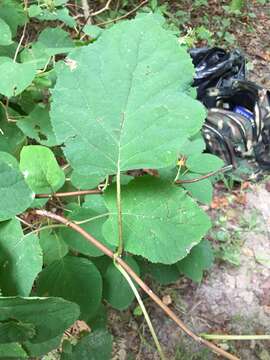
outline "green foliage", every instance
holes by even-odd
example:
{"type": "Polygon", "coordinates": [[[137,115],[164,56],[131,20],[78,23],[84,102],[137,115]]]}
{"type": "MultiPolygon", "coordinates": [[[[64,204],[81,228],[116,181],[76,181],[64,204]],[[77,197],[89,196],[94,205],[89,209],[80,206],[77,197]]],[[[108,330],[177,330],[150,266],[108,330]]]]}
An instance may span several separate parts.
{"type": "Polygon", "coordinates": [[[63,353],[61,360],[97,360],[95,359],[104,360],[109,360],[111,356],[112,346],[112,337],[107,331],[103,329],[104,330],[97,330],[92,333],[85,336],[80,340],[76,346],[74,346],[71,353],[63,353]]]}
{"type": "MultiPolygon", "coordinates": [[[[129,308],[135,296],[112,260],[72,229],[37,216],[34,210],[46,204],[46,209],[61,215],[78,224],[115,253],[119,244],[120,230],[123,229],[124,258],[133,270],[143,278],[149,275],[156,281],[164,285],[174,282],[183,274],[199,282],[204,270],[209,268],[213,260],[211,248],[208,242],[200,242],[210,227],[210,220],[196,201],[209,204],[212,197],[212,185],[209,179],[181,186],[173,184],[175,179],[193,179],[221,167],[223,162],[211,155],[203,154],[205,147],[200,131],[205,115],[204,107],[198,102],[191,86],[194,69],[186,48],[179,44],[176,25],[188,17],[186,13],[176,12],[169,25],[162,16],[170,18],[169,5],[153,1],[133,20],[120,22],[107,28],[88,25],[78,31],[68,31],[76,25],[65,0],[32,1],[30,7],[18,0],[3,0],[0,4],[0,200],[0,358],[34,358],[42,356],[59,347],[65,330],[78,319],[86,320],[92,329],[92,333],[80,337],[76,345],[63,346],[61,359],[96,359],[107,360],[111,358],[112,338],[106,329],[106,310],[101,300],[119,310],[129,308]],[[105,187],[103,195],[72,197],[70,201],[53,195],[59,191],[95,188],[102,182],[105,187]],[[138,169],[157,169],[161,178],[150,176],[137,177],[138,169]],[[35,194],[48,194],[48,199],[35,199],[35,194]],[[46,21],[39,27],[39,21],[46,21]],[[66,31],[61,28],[64,23],[66,31]]],[[[196,36],[205,39],[212,35],[199,26],[196,36]]],[[[203,1],[196,1],[196,7],[205,5],[203,1]]]]}
{"type": "MultiPolygon", "coordinates": [[[[183,189],[175,187],[168,182],[148,177],[144,177],[134,180],[122,188],[122,204],[123,232],[125,235],[125,249],[131,253],[136,255],[140,255],[155,263],[172,264],[183,258],[189,253],[191,248],[200,242],[201,238],[207,231],[210,227],[210,222],[207,216],[187,194],[183,189]],[[143,223],[143,236],[138,236],[142,228],[143,223]]],[[[103,227],[103,231],[106,238],[109,242],[116,245],[118,237],[117,216],[117,212],[115,200],[116,194],[115,188],[111,187],[105,192],[105,200],[110,213],[110,217],[103,227]]]]}
{"type": "Polygon", "coordinates": [[[3,295],[16,295],[27,296],[30,294],[34,280],[42,268],[42,253],[37,236],[33,234],[24,236],[20,223],[16,218],[11,220],[0,223],[0,247],[1,251],[0,256],[0,287],[3,295]]]}
{"type": "Polygon", "coordinates": [[[57,191],[64,184],[65,180],[65,176],[63,170],[59,166],[52,151],[48,148],[38,145],[29,145],[22,148],[20,155],[20,168],[24,175],[26,181],[32,190],[36,193],[52,193],[57,191]]]}
{"type": "Polygon", "coordinates": [[[188,277],[194,281],[198,282],[202,281],[203,271],[209,269],[213,265],[214,257],[212,249],[210,244],[207,240],[203,240],[203,241],[193,248],[188,256],[184,259],[177,263],[177,266],[180,272],[184,273],[188,277]]]}
{"type": "Polygon", "coordinates": [[[67,256],[60,260],[55,261],[48,266],[40,273],[37,284],[37,293],[41,296],[57,296],[74,302],[79,304],[81,312],[80,318],[87,320],[95,315],[100,305],[102,289],[102,280],[99,272],[93,263],[89,260],[77,257],[67,256]]]}
{"type": "MultiPolygon", "coordinates": [[[[104,286],[103,295],[110,305],[119,310],[123,310],[129,307],[135,297],[133,292],[123,276],[114,265],[112,262],[108,267],[104,275],[104,286]]],[[[140,270],[138,265],[135,260],[131,257],[125,257],[124,259],[133,270],[140,276],[140,270]]]]}

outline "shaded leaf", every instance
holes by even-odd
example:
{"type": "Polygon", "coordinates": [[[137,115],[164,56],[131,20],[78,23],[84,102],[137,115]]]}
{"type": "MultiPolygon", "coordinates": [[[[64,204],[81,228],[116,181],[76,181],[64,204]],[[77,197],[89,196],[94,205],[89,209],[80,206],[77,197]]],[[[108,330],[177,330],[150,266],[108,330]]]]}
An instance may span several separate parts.
{"type": "Polygon", "coordinates": [[[199,282],[202,280],[204,270],[208,270],[213,264],[214,258],[213,250],[208,240],[203,240],[191,250],[190,254],[185,258],[177,263],[178,270],[183,273],[188,277],[194,281],[199,282]]]}
{"type": "Polygon", "coordinates": [[[35,328],[33,324],[25,323],[11,320],[11,321],[6,322],[2,323],[0,321],[0,348],[3,343],[5,343],[20,342],[25,341],[34,337],[35,335],[35,328]]]}
{"type": "Polygon", "coordinates": [[[34,139],[38,142],[43,145],[49,146],[49,147],[57,145],[57,142],[51,124],[48,109],[38,104],[31,112],[28,116],[18,121],[17,121],[16,125],[20,128],[27,137],[34,139]]]}
{"type": "Polygon", "coordinates": [[[0,287],[3,295],[14,295],[29,296],[33,283],[37,275],[42,270],[42,253],[38,239],[35,235],[24,236],[20,223],[16,218],[12,220],[0,223],[0,287]]]}
{"type": "Polygon", "coordinates": [[[7,359],[16,358],[14,359],[28,358],[28,355],[24,350],[20,344],[16,343],[7,343],[5,344],[1,344],[0,347],[0,358],[3,359],[7,359]]]}
{"type": "MultiPolygon", "coordinates": [[[[68,218],[78,222],[82,222],[80,225],[81,227],[103,243],[107,243],[106,242],[102,233],[102,227],[104,223],[108,217],[108,209],[103,214],[96,210],[93,205],[92,209],[80,208],[75,209],[73,212],[68,214],[68,218]]],[[[69,247],[73,250],[80,252],[82,254],[94,257],[101,256],[104,254],[102,252],[89,242],[81,235],[72,229],[65,227],[60,230],[61,236],[69,247]]]]}
{"type": "Polygon", "coordinates": [[[43,260],[44,264],[49,264],[56,260],[58,260],[64,257],[68,252],[68,247],[63,239],[59,234],[59,231],[52,230],[48,229],[49,230],[44,230],[40,232],[40,245],[42,249],[43,253],[43,260]]]}
{"type": "Polygon", "coordinates": [[[58,348],[61,342],[62,337],[62,333],[61,335],[43,342],[37,343],[32,343],[29,341],[24,342],[23,344],[24,348],[31,357],[39,357],[39,356],[48,354],[51,351],[58,348]]]}
{"type": "MultiPolygon", "coordinates": [[[[104,278],[104,285],[103,296],[114,309],[123,310],[129,307],[133,300],[134,300],[135,296],[130,286],[124,277],[121,273],[115,266],[112,262],[107,269],[104,278]]],[[[140,270],[138,265],[134,259],[130,256],[126,256],[124,260],[139,276],[140,274],[140,270]]]]}
{"type": "Polygon", "coordinates": [[[37,293],[42,296],[58,296],[77,303],[80,307],[81,311],[81,318],[86,320],[94,316],[100,306],[102,289],[102,280],[99,272],[93,263],[89,260],[82,258],[67,256],[62,259],[54,262],[44,269],[40,274],[37,283],[37,293]]]}
{"type": "Polygon", "coordinates": [[[31,297],[27,298],[11,297],[0,297],[0,323],[5,322],[11,318],[15,320],[32,324],[35,326],[36,335],[34,337],[30,342],[37,343],[44,342],[61,334],[78,319],[79,313],[79,309],[78,305],[60,298],[45,298],[31,297]]]}
{"type": "Polygon", "coordinates": [[[100,329],[102,330],[97,330],[90,334],[83,337],[74,348],[71,354],[62,354],[61,359],[62,360],[110,360],[112,351],[112,336],[104,329],[100,329]]]}
{"type": "MultiPolygon", "coordinates": [[[[172,185],[165,181],[151,177],[142,177],[137,179],[122,187],[122,203],[123,237],[125,250],[136,255],[140,255],[146,258],[152,262],[157,262],[165,264],[172,264],[185,257],[190,251],[192,247],[199,243],[202,237],[210,227],[210,222],[208,217],[186,193],[183,189],[172,185]]],[[[118,241],[118,226],[117,222],[116,193],[115,189],[112,185],[104,194],[105,201],[110,213],[110,217],[103,226],[103,232],[107,241],[116,245],[118,241]]]]}
{"type": "Polygon", "coordinates": [[[0,41],[0,45],[5,46],[10,45],[12,42],[12,36],[11,31],[9,27],[6,22],[2,19],[0,17],[0,35],[1,33],[0,41]]]}
{"type": "Polygon", "coordinates": [[[10,163],[10,155],[8,154],[5,159],[2,152],[2,155],[0,161],[0,197],[1,201],[0,214],[0,221],[7,220],[20,213],[21,213],[29,207],[33,201],[34,195],[26,183],[22,175],[19,171],[17,167],[13,167],[14,163],[10,163]]]}

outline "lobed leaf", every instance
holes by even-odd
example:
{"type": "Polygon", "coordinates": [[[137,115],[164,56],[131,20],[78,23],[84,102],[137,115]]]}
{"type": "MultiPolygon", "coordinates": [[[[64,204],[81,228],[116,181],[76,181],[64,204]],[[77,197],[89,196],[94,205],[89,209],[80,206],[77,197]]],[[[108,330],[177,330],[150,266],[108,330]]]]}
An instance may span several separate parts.
{"type": "Polygon", "coordinates": [[[203,106],[185,93],[192,80],[193,68],[190,58],[184,49],[179,46],[177,38],[169,33],[156,21],[154,16],[149,15],[120,23],[104,31],[97,41],[70,53],[65,66],[61,66],[58,72],[58,79],[52,95],[53,100],[51,112],[52,122],[58,142],[65,143],[64,152],[73,169],[82,175],[98,175],[103,176],[130,169],[143,168],[160,168],[174,163],[177,157],[179,148],[189,136],[196,134],[201,127],[205,114],[203,106]]]}

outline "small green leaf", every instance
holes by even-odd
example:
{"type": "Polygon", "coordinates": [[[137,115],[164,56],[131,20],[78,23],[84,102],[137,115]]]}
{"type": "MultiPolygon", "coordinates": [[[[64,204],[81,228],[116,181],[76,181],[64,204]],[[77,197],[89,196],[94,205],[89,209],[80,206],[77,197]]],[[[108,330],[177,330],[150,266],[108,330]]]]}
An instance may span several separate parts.
{"type": "Polygon", "coordinates": [[[35,328],[36,335],[31,340],[31,342],[36,343],[44,342],[53,338],[61,334],[77,320],[79,315],[79,309],[78,305],[60,298],[45,298],[31,297],[27,298],[11,297],[0,297],[0,322],[6,322],[11,319],[21,322],[33,324],[35,328]]]}
{"type": "MultiPolygon", "coordinates": [[[[127,309],[134,299],[135,296],[130,286],[119,270],[115,266],[112,262],[108,267],[104,277],[104,287],[103,294],[104,298],[108,301],[110,305],[116,309],[121,310],[127,309]]],[[[129,256],[124,259],[133,270],[140,276],[140,271],[139,267],[137,263],[133,258],[129,256]]]]}
{"type": "Polygon", "coordinates": [[[27,296],[29,295],[34,281],[37,275],[42,269],[42,252],[38,242],[38,238],[34,235],[24,236],[20,223],[16,218],[12,220],[0,223],[0,287],[3,295],[16,295],[27,296]]]}
{"type": "Polygon", "coordinates": [[[52,193],[56,191],[64,185],[65,179],[64,171],[60,167],[57,162],[53,153],[50,149],[43,146],[37,145],[31,145],[23,147],[20,156],[20,168],[24,175],[26,181],[32,190],[36,193],[52,193]]]}
{"type": "Polygon", "coordinates": [[[213,250],[208,240],[204,240],[193,248],[188,256],[176,264],[179,270],[179,271],[183,273],[192,280],[199,283],[202,279],[204,270],[208,270],[213,264],[214,258],[213,250]]]}
{"type": "Polygon", "coordinates": [[[32,82],[35,76],[36,71],[34,67],[30,64],[22,64],[14,62],[10,59],[10,61],[6,61],[0,64],[1,81],[0,82],[0,94],[1,94],[9,98],[13,96],[17,96],[19,94],[29,86],[32,82]]]}
{"type": "Polygon", "coordinates": [[[101,34],[103,29],[95,25],[88,24],[84,26],[83,31],[86,34],[92,39],[97,39],[101,34]]]}
{"type": "MultiPolygon", "coordinates": [[[[202,203],[206,204],[210,204],[212,200],[213,194],[213,187],[211,182],[209,179],[205,179],[192,183],[185,183],[181,185],[186,189],[186,190],[190,192],[193,197],[202,203]]],[[[189,173],[179,177],[180,180],[189,180],[198,178],[202,175],[193,173],[189,173]]]]}
{"type": "Polygon", "coordinates": [[[40,236],[40,245],[42,249],[43,253],[43,262],[48,265],[54,261],[59,260],[65,256],[68,252],[68,247],[62,237],[60,236],[59,231],[56,231],[52,229],[49,229],[41,231],[40,236]]]}
{"type": "MultiPolygon", "coordinates": [[[[134,180],[127,185],[122,187],[122,207],[123,237],[125,250],[133,254],[142,256],[155,263],[172,264],[185,257],[190,251],[192,247],[199,243],[203,235],[207,232],[210,227],[210,222],[208,217],[186,193],[184,190],[165,181],[151,177],[142,177],[134,180]]],[[[118,241],[118,229],[115,187],[111,186],[104,194],[105,201],[110,213],[110,217],[103,226],[103,232],[106,240],[112,244],[117,245],[118,241]]]]}
{"type": "Polygon", "coordinates": [[[59,28],[45,28],[40,34],[38,38],[37,43],[40,46],[42,46],[47,55],[52,56],[63,53],[66,53],[73,49],[75,46],[71,38],[70,37],[69,33],[59,28]]]}
{"type": "Polygon", "coordinates": [[[0,161],[0,197],[1,201],[0,214],[0,221],[6,220],[11,218],[27,209],[33,201],[34,195],[26,183],[22,175],[19,171],[17,167],[13,167],[14,163],[10,163],[10,155],[8,154],[5,159],[2,152],[2,155],[0,161]]]}
{"type": "Polygon", "coordinates": [[[39,143],[51,147],[57,145],[57,142],[52,127],[50,120],[49,113],[47,108],[41,105],[37,105],[30,113],[27,117],[25,117],[17,122],[16,124],[28,138],[35,139],[39,143]]]}
{"type": "Polygon", "coordinates": [[[35,17],[39,15],[42,11],[42,8],[39,6],[35,4],[31,5],[30,5],[28,9],[28,13],[29,17],[35,17]]]}
{"type": "Polygon", "coordinates": [[[73,171],[71,175],[71,182],[76,188],[81,189],[89,189],[96,188],[103,179],[104,181],[104,177],[102,174],[101,176],[99,175],[94,176],[92,175],[90,176],[86,174],[81,174],[75,171],[73,171]]]}
{"type": "Polygon", "coordinates": [[[189,170],[195,173],[204,174],[210,172],[215,171],[222,167],[224,164],[223,160],[222,160],[216,156],[211,154],[196,154],[188,157],[187,162],[186,160],[186,165],[189,170]]]}
{"type": "Polygon", "coordinates": [[[53,13],[52,11],[51,13],[49,10],[45,9],[37,16],[38,20],[43,21],[54,21],[58,20],[61,21],[67,25],[67,26],[72,27],[76,26],[76,22],[73,18],[73,17],[69,15],[69,12],[67,8],[60,8],[58,9],[54,9],[53,13]]]}
{"type": "Polygon", "coordinates": [[[35,336],[35,328],[33,324],[26,323],[10,320],[10,321],[2,323],[0,321],[0,346],[1,348],[1,344],[6,343],[18,342],[22,342],[32,338],[35,336]]]}
{"type": "Polygon", "coordinates": [[[62,259],[54,262],[44,269],[40,274],[37,283],[37,293],[42,296],[58,296],[77,303],[80,307],[81,311],[81,318],[86,320],[94,316],[100,306],[102,290],[102,280],[99,272],[93,263],[89,260],[82,258],[67,256],[62,259]]]}
{"type": "Polygon", "coordinates": [[[112,346],[112,336],[105,329],[101,329],[93,332],[83,337],[74,348],[72,354],[63,354],[60,360],[111,360],[112,346]]]}
{"type": "Polygon", "coordinates": [[[12,42],[12,36],[11,31],[9,27],[6,22],[2,19],[0,17],[0,35],[1,33],[0,41],[0,45],[5,46],[7,46],[11,44],[12,42]]]}

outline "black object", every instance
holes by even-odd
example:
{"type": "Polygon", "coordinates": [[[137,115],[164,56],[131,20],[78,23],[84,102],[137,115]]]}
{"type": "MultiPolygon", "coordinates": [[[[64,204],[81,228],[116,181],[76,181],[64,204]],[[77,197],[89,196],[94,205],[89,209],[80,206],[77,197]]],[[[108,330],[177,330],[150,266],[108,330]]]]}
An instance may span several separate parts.
{"type": "Polygon", "coordinates": [[[245,58],[239,50],[227,51],[219,47],[209,48],[192,48],[189,52],[195,67],[195,73],[193,85],[197,90],[197,97],[208,109],[208,114],[202,130],[203,135],[207,146],[207,150],[222,158],[225,162],[232,165],[237,168],[242,159],[255,160],[258,166],[262,169],[270,170],[270,92],[255,83],[246,80],[245,58]]]}
{"type": "Polygon", "coordinates": [[[245,67],[245,58],[238,49],[234,50],[230,52],[218,47],[212,48],[195,48],[190,50],[189,52],[195,67],[195,73],[193,86],[197,88],[197,98],[204,103],[206,107],[211,107],[211,105],[208,101],[206,90],[213,87],[219,88],[230,87],[233,81],[237,79],[245,79],[246,74],[245,67]]]}

